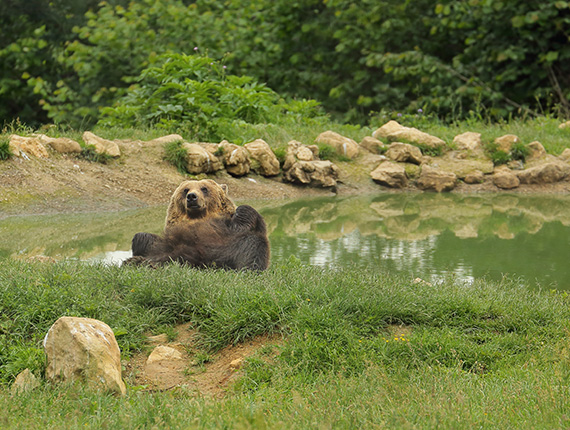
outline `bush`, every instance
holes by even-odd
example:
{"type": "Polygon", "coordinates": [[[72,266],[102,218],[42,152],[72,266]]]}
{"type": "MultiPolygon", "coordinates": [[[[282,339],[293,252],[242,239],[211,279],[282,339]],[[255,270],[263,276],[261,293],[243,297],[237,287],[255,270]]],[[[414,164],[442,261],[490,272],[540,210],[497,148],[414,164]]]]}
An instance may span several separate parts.
{"type": "Polygon", "coordinates": [[[4,140],[0,140],[0,161],[2,161],[7,160],[12,157],[12,153],[9,146],[9,142],[4,140]]]}
{"type": "Polygon", "coordinates": [[[165,152],[164,160],[170,163],[175,166],[180,173],[185,174],[187,173],[186,167],[186,163],[187,151],[182,146],[183,141],[178,141],[166,143],[164,148],[165,152]]]}
{"type": "Polygon", "coordinates": [[[156,65],[145,69],[137,79],[138,84],[129,90],[125,96],[117,101],[114,107],[103,108],[100,124],[104,126],[145,126],[149,124],[170,129],[174,127],[181,127],[198,139],[218,141],[224,138],[221,130],[226,128],[228,120],[252,124],[268,122],[277,122],[282,112],[290,112],[294,115],[308,109],[315,109],[318,105],[315,101],[285,104],[273,90],[249,77],[226,74],[226,66],[221,62],[200,54],[187,55],[170,53],[159,57],[156,65]]]}

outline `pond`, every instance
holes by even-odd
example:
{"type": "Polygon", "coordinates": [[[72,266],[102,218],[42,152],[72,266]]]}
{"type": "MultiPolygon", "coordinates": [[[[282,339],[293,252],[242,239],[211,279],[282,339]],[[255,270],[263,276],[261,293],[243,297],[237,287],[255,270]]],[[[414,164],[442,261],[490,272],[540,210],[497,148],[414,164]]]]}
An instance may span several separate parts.
{"type": "MultiPolygon", "coordinates": [[[[367,270],[387,270],[433,281],[450,274],[467,281],[484,276],[495,280],[507,275],[519,277],[536,287],[570,290],[570,196],[559,196],[492,194],[470,195],[419,193],[392,193],[369,196],[286,201],[238,202],[253,204],[265,218],[270,235],[273,264],[280,264],[294,256],[304,264],[332,267],[352,266],[367,270]]],[[[69,258],[118,264],[130,255],[130,241],[134,233],[141,231],[160,233],[164,224],[165,206],[140,210],[106,213],[72,214],[41,216],[12,217],[0,219],[0,255],[21,258],[39,254],[61,258],[69,258]]]]}

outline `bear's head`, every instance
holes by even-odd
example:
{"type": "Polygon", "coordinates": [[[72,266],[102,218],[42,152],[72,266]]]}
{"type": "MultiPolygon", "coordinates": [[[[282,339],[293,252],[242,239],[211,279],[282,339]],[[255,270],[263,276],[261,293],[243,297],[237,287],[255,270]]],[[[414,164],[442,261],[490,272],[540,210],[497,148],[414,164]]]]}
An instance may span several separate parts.
{"type": "Polygon", "coordinates": [[[166,228],[180,222],[191,222],[208,217],[223,215],[234,215],[236,208],[235,204],[227,196],[228,188],[226,184],[217,184],[214,180],[207,179],[198,181],[191,180],[182,182],[172,195],[167,213],[166,222],[166,228]]]}

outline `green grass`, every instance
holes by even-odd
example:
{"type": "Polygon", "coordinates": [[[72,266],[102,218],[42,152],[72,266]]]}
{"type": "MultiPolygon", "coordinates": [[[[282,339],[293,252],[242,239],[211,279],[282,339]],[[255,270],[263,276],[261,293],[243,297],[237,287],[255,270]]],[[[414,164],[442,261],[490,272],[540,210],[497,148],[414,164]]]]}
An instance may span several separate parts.
{"type": "Polygon", "coordinates": [[[158,270],[67,262],[49,265],[27,263],[0,259],[0,409],[0,428],[222,428],[466,428],[561,428],[569,426],[570,300],[566,293],[533,291],[511,278],[498,283],[477,280],[470,286],[450,278],[433,286],[406,278],[352,269],[336,271],[299,265],[295,260],[262,273],[188,270],[174,265],[158,270]],[[40,377],[44,364],[41,342],[50,325],[63,314],[101,319],[113,328],[125,359],[143,347],[145,333],[157,334],[176,324],[191,321],[199,333],[200,357],[207,357],[219,348],[264,334],[282,335],[280,345],[263,349],[247,360],[241,376],[224,400],[204,399],[182,388],[164,393],[149,393],[130,386],[126,397],[118,398],[75,386],[54,386],[44,382],[37,391],[12,397],[8,389],[16,374],[28,366],[40,377]]]}

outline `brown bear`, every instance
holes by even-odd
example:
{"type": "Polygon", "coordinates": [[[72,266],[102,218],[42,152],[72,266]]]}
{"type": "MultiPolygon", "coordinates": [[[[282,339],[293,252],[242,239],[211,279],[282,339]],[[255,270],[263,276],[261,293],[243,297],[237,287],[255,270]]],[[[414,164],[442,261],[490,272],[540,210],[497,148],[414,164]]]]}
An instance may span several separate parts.
{"type": "Polygon", "coordinates": [[[185,181],[180,184],[171,197],[166,217],[165,225],[165,229],[180,223],[189,224],[210,217],[221,215],[233,215],[236,210],[236,206],[227,195],[228,189],[227,185],[223,184],[217,184],[214,180],[207,179],[199,181],[185,181]]]}
{"type": "Polygon", "coordinates": [[[133,237],[132,244],[133,257],[123,263],[130,265],[146,264],[153,267],[174,261],[196,267],[218,267],[230,269],[241,269],[264,270],[269,266],[270,250],[265,221],[253,207],[246,205],[236,207],[227,196],[227,189],[210,180],[203,181],[187,181],[181,184],[172,196],[168,210],[164,234],[160,236],[148,233],[138,233],[133,237]]]}

